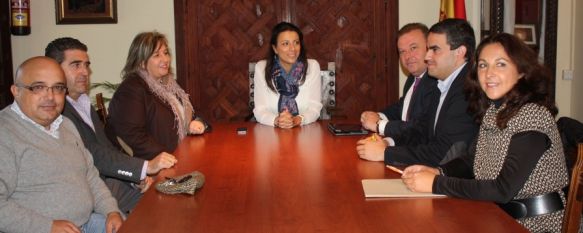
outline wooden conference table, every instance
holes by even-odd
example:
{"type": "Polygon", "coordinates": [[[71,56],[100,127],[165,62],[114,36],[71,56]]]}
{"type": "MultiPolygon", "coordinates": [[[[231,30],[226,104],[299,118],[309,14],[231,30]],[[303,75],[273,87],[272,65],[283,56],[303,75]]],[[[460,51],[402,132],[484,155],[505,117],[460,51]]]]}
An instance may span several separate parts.
{"type": "Polygon", "coordinates": [[[326,121],[286,130],[252,123],[233,123],[215,124],[212,132],[203,136],[187,137],[174,152],[179,161],[175,167],[161,172],[157,178],[179,175],[197,170],[206,175],[206,184],[194,195],[168,195],[160,193],[153,187],[144,195],[119,232],[279,232],[487,232],[528,232],[493,203],[447,198],[386,199],[366,199],[360,181],[365,178],[398,178],[397,174],[385,168],[382,162],[371,162],[360,160],[355,150],[356,141],[362,136],[334,136],[327,130],[326,121]],[[248,127],[247,135],[236,135],[237,127],[248,127]]]}

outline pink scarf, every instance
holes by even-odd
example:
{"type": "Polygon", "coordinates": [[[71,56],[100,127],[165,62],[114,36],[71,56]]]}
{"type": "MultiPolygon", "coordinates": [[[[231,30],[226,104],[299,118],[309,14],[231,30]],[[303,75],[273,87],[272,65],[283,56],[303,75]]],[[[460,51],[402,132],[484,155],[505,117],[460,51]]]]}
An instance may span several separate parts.
{"type": "Polygon", "coordinates": [[[151,76],[144,70],[140,70],[139,73],[140,77],[147,83],[151,92],[165,103],[172,107],[171,108],[175,117],[175,126],[178,130],[177,133],[179,142],[189,133],[189,127],[194,111],[192,106],[189,100],[189,96],[185,92],[176,82],[173,75],[169,74],[157,80],[151,76]]]}

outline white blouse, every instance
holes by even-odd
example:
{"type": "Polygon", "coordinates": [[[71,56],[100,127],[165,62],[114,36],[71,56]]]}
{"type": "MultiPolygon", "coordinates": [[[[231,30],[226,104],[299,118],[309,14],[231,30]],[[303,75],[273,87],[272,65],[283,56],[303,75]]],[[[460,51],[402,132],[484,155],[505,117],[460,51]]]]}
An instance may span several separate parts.
{"type": "MultiPolygon", "coordinates": [[[[305,81],[302,85],[299,86],[299,92],[295,99],[298,106],[299,114],[303,116],[302,125],[311,123],[315,121],[319,118],[322,107],[321,98],[321,86],[320,69],[319,64],[316,60],[308,59],[308,68],[305,81]]],[[[274,126],[274,121],[278,114],[278,107],[279,93],[272,91],[267,85],[265,79],[265,71],[266,61],[262,60],[255,65],[254,86],[254,100],[255,106],[253,112],[256,119],[259,123],[266,125],[274,126]]]]}

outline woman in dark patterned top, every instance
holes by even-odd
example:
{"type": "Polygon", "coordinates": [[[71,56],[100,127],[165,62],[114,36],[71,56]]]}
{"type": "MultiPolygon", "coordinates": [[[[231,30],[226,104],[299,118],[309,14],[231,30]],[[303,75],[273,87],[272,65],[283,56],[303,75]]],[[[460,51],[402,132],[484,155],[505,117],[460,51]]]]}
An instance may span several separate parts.
{"type": "Polygon", "coordinates": [[[532,232],[560,232],[564,210],[565,196],[562,190],[569,183],[562,144],[554,118],[558,111],[551,97],[551,77],[544,67],[538,63],[536,54],[514,35],[503,33],[486,39],[479,46],[476,53],[475,68],[466,84],[470,105],[470,109],[476,116],[477,121],[481,124],[476,144],[464,155],[438,168],[415,165],[406,168],[402,177],[409,190],[420,192],[431,192],[461,198],[496,202],[520,223],[532,232]],[[547,207],[536,209],[533,205],[547,207]]]}

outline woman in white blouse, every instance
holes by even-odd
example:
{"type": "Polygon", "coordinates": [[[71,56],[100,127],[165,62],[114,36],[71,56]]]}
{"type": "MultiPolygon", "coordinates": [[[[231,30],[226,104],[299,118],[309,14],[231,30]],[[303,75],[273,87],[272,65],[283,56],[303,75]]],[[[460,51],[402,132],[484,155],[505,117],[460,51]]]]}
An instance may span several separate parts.
{"type": "Polygon", "coordinates": [[[257,121],[263,124],[283,128],[292,128],[301,125],[312,123],[318,119],[322,108],[321,95],[320,67],[316,60],[307,59],[302,33],[298,27],[286,22],[281,22],[272,29],[271,43],[272,49],[269,50],[268,59],[257,62],[255,69],[254,115],[257,121]]]}

